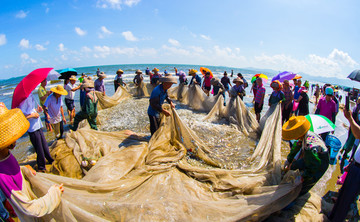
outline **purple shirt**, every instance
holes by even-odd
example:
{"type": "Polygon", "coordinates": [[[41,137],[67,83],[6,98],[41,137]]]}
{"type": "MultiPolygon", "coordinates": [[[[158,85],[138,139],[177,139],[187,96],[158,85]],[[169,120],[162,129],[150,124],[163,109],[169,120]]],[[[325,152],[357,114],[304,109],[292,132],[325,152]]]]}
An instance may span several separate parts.
{"type": "Polygon", "coordinates": [[[319,100],[317,107],[320,111],[320,113],[319,114],[324,116],[328,118],[329,120],[333,121],[332,116],[333,118],[333,113],[336,113],[336,104],[334,100],[332,98],[328,103],[325,98],[326,97],[321,97],[319,100]]]}
{"type": "Polygon", "coordinates": [[[264,86],[262,85],[260,86],[258,86],[257,92],[255,98],[255,102],[260,104],[262,102],[262,98],[264,94],[265,96],[265,91],[266,91],[264,86]]]}
{"type": "Polygon", "coordinates": [[[104,92],[105,92],[105,88],[103,80],[96,79],[94,83],[94,85],[95,91],[104,92]]]}
{"type": "Polygon", "coordinates": [[[22,177],[20,167],[17,161],[14,156],[10,153],[8,157],[7,157],[3,160],[0,161],[0,188],[8,199],[9,197],[10,199],[12,190],[13,190],[17,191],[22,190],[22,177]]]}

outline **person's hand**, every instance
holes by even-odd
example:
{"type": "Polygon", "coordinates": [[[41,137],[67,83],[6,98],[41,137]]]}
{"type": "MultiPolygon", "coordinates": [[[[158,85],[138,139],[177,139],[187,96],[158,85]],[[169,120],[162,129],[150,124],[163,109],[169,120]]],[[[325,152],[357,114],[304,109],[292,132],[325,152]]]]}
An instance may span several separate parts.
{"type": "Polygon", "coordinates": [[[59,189],[61,192],[62,194],[64,191],[64,189],[63,184],[57,185],[55,183],[55,187],[59,189]]]}
{"type": "Polygon", "coordinates": [[[175,108],[175,104],[174,106],[173,102],[170,103],[171,107],[171,108],[175,108]]]}
{"type": "Polygon", "coordinates": [[[39,118],[39,114],[37,112],[33,112],[35,113],[32,113],[32,118],[36,118],[35,119],[39,118]]]}
{"type": "Polygon", "coordinates": [[[39,113],[40,112],[44,112],[43,111],[42,107],[38,105],[37,109],[35,110],[39,113]]]}
{"type": "Polygon", "coordinates": [[[35,170],[29,165],[25,165],[25,167],[29,169],[34,176],[37,174],[35,170]]]}
{"type": "Polygon", "coordinates": [[[259,108],[261,108],[261,104],[259,102],[258,107],[259,108]]]}
{"type": "Polygon", "coordinates": [[[52,92],[51,91],[47,91],[46,95],[49,96],[52,92]]]}
{"type": "Polygon", "coordinates": [[[63,117],[63,123],[66,124],[67,122],[65,117],[63,117]]]}
{"type": "Polygon", "coordinates": [[[170,116],[171,114],[169,111],[165,110],[163,110],[162,113],[166,116],[170,116]]]}
{"type": "Polygon", "coordinates": [[[348,110],[345,109],[343,110],[345,118],[349,120],[350,120],[351,116],[352,116],[352,112],[348,110]]]}

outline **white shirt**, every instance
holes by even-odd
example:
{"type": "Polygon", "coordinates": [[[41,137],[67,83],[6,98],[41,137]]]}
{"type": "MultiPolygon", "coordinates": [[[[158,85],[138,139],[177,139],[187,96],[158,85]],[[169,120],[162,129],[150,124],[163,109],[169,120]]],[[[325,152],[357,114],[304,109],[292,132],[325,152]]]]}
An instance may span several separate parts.
{"type": "MultiPolygon", "coordinates": [[[[26,116],[31,114],[37,112],[35,108],[35,102],[34,98],[32,94],[30,94],[29,97],[22,102],[21,102],[19,106],[18,106],[24,114],[26,116]]],[[[38,118],[29,118],[28,120],[30,124],[30,126],[28,130],[28,132],[33,132],[38,130],[43,127],[40,117],[38,118]]]]}
{"type": "Polygon", "coordinates": [[[76,91],[72,91],[72,89],[78,87],[74,84],[73,86],[71,83],[68,83],[65,87],[65,89],[68,93],[69,94],[64,97],[68,99],[74,100],[75,92],[76,91]]]}
{"type": "Polygon", "coordinates": [[[59,123],[62,119],[60,108],[62,107],[63,103],[61,97],[58,98],[58,102],[57,100],[54,93],[52,93],[46,100],[44,104],[45,107],[47,107],[49,116],[50,116],[50,123],[53,124],[59,123]]]}

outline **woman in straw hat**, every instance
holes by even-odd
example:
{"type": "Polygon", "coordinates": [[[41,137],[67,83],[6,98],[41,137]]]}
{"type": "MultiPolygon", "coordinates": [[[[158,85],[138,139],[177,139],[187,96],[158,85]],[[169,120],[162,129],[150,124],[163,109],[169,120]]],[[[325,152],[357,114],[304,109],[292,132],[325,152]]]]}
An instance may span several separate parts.
{"type": "Polygon", "coordinates": [[[57,85],[57,86],[50,89],[53,93],[48,97],[44,104],[47,110],[46,115],[48,115],[48,118],[54,130],[56,138],[58,139],[62,138],[63,130],[63,124],[66,124],[66,120],[64,115],[63,106],[62,108],[63,104],[61,97],[62,95],[66,95],[68,94],[66,90],[60,85],[57,85]]]}
{"type": "Polygon", "coordinates": [[[234,97],[239,96],[242,101],[245,94],[245,90],[243,80],[239,77],[238,77],[234,79],[233,82],[236,85],[233,85],[230,91],[231,98],[232,97],[234,97]]]}
{"type": "Polygon", "coordinates": [[[143,78],[142,71],[138,69],[135,73],[136,74],[133,80],[133,81],[135,85],[135,86],[140,87],[142,82],[143,82],[143,78]]]}
{"type": "Polygon", "coordinates": [[[320,136],[310,131],[309,130],[311,126],[309,121],[303,116],[293,116],[282,126],[282,138],[287,141],[294,140],[298,140],[292,146],[284,166],[285,171],[290,170],[300,170],[302,177],[303,184],[302,185],[302,189],[300,195],[307,193],[316,183],[323,175],[327,169],[329,164],[329,155],[328,150],[324,142],[320,136]]]}
{"type": "Polygon", "coordinates": [[[102,92],[104,96],[106,95],[105,90],[104,82],[103,80],[107,77],[105,73],[103,72],[102,72],[98,75],[98,79],[95,80],[94,85],[95,91],[97,91],[102,92]]]}
{"type": "Polygon", "coordinates": [[[19,108],[8,110],[3,103],[0,103],[0,181],[0,188],[17,212],[20,221],[31,221],[35,220],[35,217],[41,217],[52,212],[60,204],[62,192],[64,191],[62,185],[55,185],[51,186],[46,195],[38,199],[32,195],[32,191],[25,178],[33,177],[37,174],[29,165],[20,167],[17,161],[10,151],[15,148],[16,140],[22,136],[28,129],[30,125],[29,122],[19,108]]]}
{"type": "Polygon", "coordinates": [[[97,107],[98,99],[94,91],[94,82],[91,80],[86,80],[86,81],[83,85],[85,92],[86,90],[86,95],[85,99],[84,104],[81,111],[77,113],[75,117],[73,126],[70,128],[75,131],[76,131],[80,122],[85,119],[87,119],[89,124],[91,128],[97,130],[96,120],[97,114],[97,107]]]}
{"type": "Polygon", "coordinates": [[[159,69],[158,68],[154,68],[152,71],[153,73],[152,77],[150,74],[151,81],[150,79],[152,85],[155,87],[159,84],[159,79],[162,75],[159,73],[159,69]]]}
{"type": "Polygon", "coordinates": [[[122,76],[123,72],[124,74],[123,70],[119,69],[118,69],[116,73],[117,75],[115,76],[114,83],[115,92],[116,92],[118,87],[121,86],[126,86],[126,83],[123,81],[122,76]]]}
{"type": "Polygon", "coordinates": [[[41,107],[35,108],[35,101],[31,93],[28,98],[21,103],[18,108],[20,108],[28,120],[30,124],[28,131],[29,137],[32,144],[36,152],[37,156],[37,167],[39,172],[45,172],[46,170],[45,165],[47,159],[50,165],[54,161],[50,154],[47,141],[46,140],[42,130],[42,123],[40,118],[39,113],[43,111],[41,107]]]}
{"type": "Polygon", "coordinates": [[[190,69],[189,71],[189,75],[192,76],[191,81],[190,79],[189,88],[192,84],[196,84],[200,86],[201,86],[201,78],[198,74],[197,76],[197,70],[193,69],[190,69]]]}
{"type": "Polygon", "coordinates": [[[162,108],[162,104],[163,104],[165,100],[170,104],[172,108],[176,108],[175,107],[173,103],[170,99],[167,94],[167,91],[172,85],[177,83],[177,78],[170,75],[169,75],[159,78],[159,82],[163,83],[155,87],[151,94],[150,99],[150,103],[148,109],[148,113],[150,121],[150,127],[151,135],[153,135],[159,127],[160,123],[160,113],[162,113],[167,116],[168,116],[172,115],[168,111],[162,108]]]}

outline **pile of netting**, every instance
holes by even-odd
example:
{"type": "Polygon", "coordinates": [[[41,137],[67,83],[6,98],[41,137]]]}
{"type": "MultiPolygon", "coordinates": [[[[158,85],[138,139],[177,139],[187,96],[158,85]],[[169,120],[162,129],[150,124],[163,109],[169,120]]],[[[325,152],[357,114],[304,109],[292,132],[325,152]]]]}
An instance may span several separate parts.
{"type": "MultiPolygon", "coordinates": [[[[226,118],[243,134],[255,133],[257,145],[249,156],[245,169],[226,169],[224,161],[212,154],[212,150],[207,145],[206,141],[201,140],[193,130],[186,125],[176,110],[164,105],[164,108],[172,113],[169,117],[161,116],[161,126],[149,140],[145,135],[128,130],[109,132],[91,130],[84,121],[77,131],[67,133],[66,138],[53,144],[51,153],[55,160],[51,168],[52,174],[25,175],[29,183],[24,185],[31,187],[36,196],[43,196],[52,184],[64,184],[65,191],[62,196],[61,203],[51,214],[44,216],[45,222],[53,219],[60,221],[224,221],[260,221],[290,204],[299,194],[301,187],[299,172],[290,171],[282,177],[281,172],[281,105],[276,106],[266,114],[263,128],[258,125],[253,115],[239,98],[233,99],[226,107],[222,106],[222,97],[218,97],[192,102],[186,94],[191,90],[198,91],[198,86],[184,91],[182,99],[193,108],[196,104],[205,108],[212,101],[212,107],[208,106],[205,110],[210,111],[205,119],[226,118]],[[84,161],[97,164],[84,165],[84,161]]],[[[128,99],[128,94],[124,92],[115,92],[124,96],[128,99]]]]}

